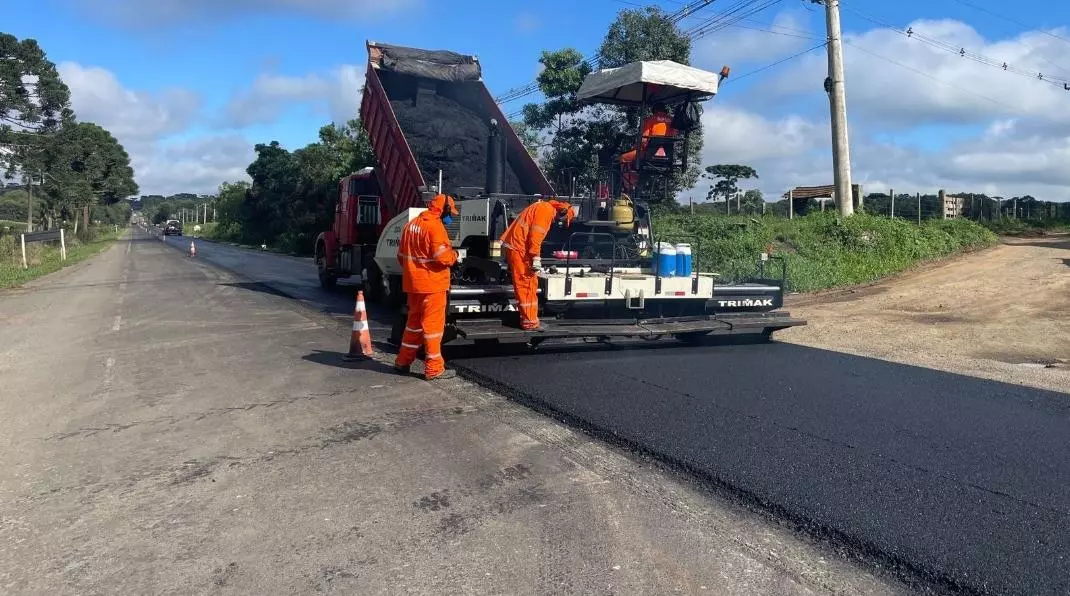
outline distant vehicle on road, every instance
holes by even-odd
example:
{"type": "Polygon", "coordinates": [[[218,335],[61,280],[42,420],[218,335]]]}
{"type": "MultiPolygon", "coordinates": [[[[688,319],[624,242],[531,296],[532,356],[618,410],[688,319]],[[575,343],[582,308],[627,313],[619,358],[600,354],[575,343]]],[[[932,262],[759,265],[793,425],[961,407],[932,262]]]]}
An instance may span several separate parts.
{"type": "Polygon", "coordinates": [[[166,235],[174,235],[183,236],[182,224],[180,220],[168,220],[165,224],[163,233],[166,235]]]}

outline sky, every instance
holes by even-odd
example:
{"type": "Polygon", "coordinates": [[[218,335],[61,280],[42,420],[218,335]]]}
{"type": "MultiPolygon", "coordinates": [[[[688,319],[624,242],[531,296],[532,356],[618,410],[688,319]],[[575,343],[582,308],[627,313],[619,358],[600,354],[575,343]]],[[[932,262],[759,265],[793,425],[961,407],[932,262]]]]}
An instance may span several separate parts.
{"type": "MultiPolygon", "coordinates": [[[[639,0],[543,0],[539,2],[462,0],[7,0],[2,31],[39,41],[70,89],[77,118],[109,129],[129,151],[142,194],[213,193],[223,181],[243,180],[256,143],[276,140],[292,150],[312,142],[320,125],[356,117],[369,40],[432,49],[447,49],[479,56],[486,83],[495,96],[535,80],[541,50],[571,47],[592,55],[618,11],[640,6],[639,0]]],[[[896,0],[842,0],[845,72],[853,179],[868,192],[981,192],[1008,197],[1029,194],[1043,200],[1070,200],[1070,67],[1070,3],[1045,0],[896,0]]],[[[728,64],[733,72],[719,94],[705,105],[703,164],[734,163],[754,166],[761,179],[741,186],[760,189],[771,199],[794,186],[832,184],[828,97],[821,88],[827,71],[824,9],[806,0],[782,0],[730,27],[723,27],[693,41],[692,65],[715,71],[728,64]]],[[[717,0],[682,22],[684,29],[694,28],[745,0],[717,0]]],[[[670,12],[681,7],[682,0],[652,0],[670,12]]],[[[537,95],[502,106],[510,114],[537,95]]],[[[680,197],[705,197],[698,187],[680,197]]]]}

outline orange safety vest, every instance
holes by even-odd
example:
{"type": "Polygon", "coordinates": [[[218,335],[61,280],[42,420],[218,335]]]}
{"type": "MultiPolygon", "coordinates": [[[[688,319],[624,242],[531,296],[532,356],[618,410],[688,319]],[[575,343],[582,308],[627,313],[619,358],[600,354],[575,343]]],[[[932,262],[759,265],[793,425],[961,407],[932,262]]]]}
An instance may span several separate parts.
{"type": "Polygon", "coordinates": [[[675,135],[675,131],[671,126],[672,119],[668,114],[660,113],[656,113],[649,116],[643,123],[643,138],[641,146],[645,149],[649,141],[649,137],[663,137],[675,135]]]}
{"type": "Polygon", "coordinates": [[[557,214],[557,209],[547,201],[539,201],[525,208],[500,237],[503,246],[518,251],[523,254],[529,259],[540,256],[542,244],[557,214]]]}
{"type": "Polygon", "coordinates": [[[450,285],[450,267],[457,261],[457,254],[452,248],[447,232],[438,214],[425,211],[406,225],[401,234],[397,257],[403,271],[403,290],[410,294],[425,294],[449,291],[450,285]]]}

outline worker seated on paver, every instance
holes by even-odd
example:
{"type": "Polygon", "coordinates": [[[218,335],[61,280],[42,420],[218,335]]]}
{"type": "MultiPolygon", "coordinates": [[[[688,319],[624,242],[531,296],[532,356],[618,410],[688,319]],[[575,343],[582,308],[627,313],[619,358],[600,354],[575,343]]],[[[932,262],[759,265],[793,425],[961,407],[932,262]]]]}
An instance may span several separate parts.
{"type": "Polygon", "coordinates": [[[651,138],[662,137],[675,137],[678,133],[673,127],[673,118],[668,114],[665,105],[655,105],[653,112],[642,123],[642,138],[638,149],[633,149],[622,154],[619,159],[621,164],[622,178],[628,188],[633,188],[639,179],[635,166],[639,150],[647,151],[651,138]]]}
{"type": "Polygon", "coordinates": [[[570,225],[574,214],[569,203],[556,200],[536,202],[526,207],[500,237],[512,279],[519,312],[521,327],[526,330],[542,330],[538,317],[538,280],[537,273],[541,266],[540,256],[543,242],[551,227],[558,218],[562,218],[566,225],[570,225]]]}
{"type": "Polygon", "coordinates": [[[425,377],[428,381],[450,378],[456,375],[455,371],[447,371],[441,352],[442,339],[445,328],[447,301],[451,278],[451,268],[457,261],[457,253],[452,247],[445,225],[452,223],[452,217],[459,215],[452,197],[440,194],[431,201],[427,209],[406,225],[401,234],[397,257],[403,270],[403,289],[407,296],[407,319],[400,349],[395,361],[395,370],[407,375],[421,345],[425,351],[425,377]]]}

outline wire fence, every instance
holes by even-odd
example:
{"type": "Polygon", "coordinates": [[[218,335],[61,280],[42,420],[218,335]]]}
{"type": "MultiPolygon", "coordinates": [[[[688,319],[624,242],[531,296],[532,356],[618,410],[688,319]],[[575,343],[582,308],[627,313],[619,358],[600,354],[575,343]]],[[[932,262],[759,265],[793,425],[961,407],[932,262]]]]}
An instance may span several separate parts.
{"type": "MultiPolygon", "coordinates": [[[[994,221],[1002,218],[1032,221],[1050,220],[1070,222],[1070,202],[1041,201],[1031,197],[1004,198],[970,194],[950,195],[939,193],[930,194],[882,193],[871,193],[864,196],[860,205],[856,203],[854,211],[918,222],[941,219],[967,219],[977,221],[994,221]]],[[[787,198],[772,202],[751,193],[740,193],[730,198],[684,204],[681,208],[697,215],[759,215],[789,218],[800,217],[815,213],[838,210],[838,204],[832,198],[795,198],[789,202],[787,198]]]]}

